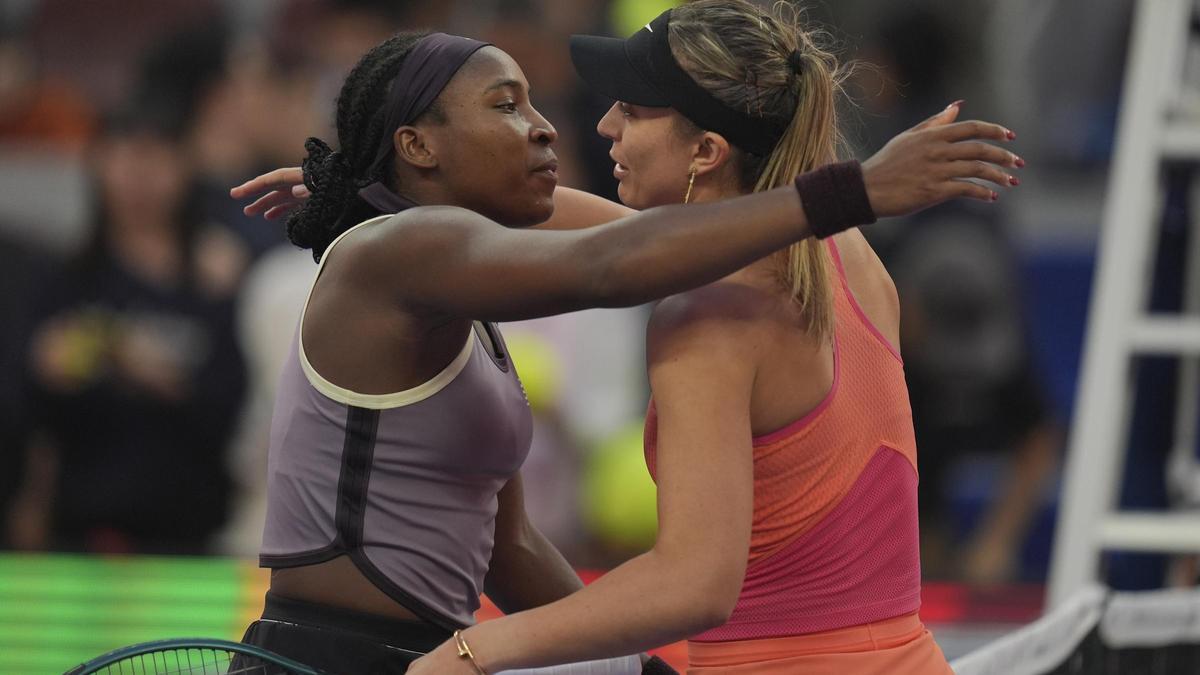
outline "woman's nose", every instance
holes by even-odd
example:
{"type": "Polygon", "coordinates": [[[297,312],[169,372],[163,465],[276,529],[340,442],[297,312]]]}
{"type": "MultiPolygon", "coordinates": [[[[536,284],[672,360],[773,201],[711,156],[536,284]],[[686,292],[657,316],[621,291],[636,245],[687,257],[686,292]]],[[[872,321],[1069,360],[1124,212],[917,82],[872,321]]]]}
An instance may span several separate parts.
{"type": "Polygon", "coordinates": [[[603,137],[610,140],[618,140],[620,126],[619,121],[622,115],[619,105],[615,102],[597,124],[597,131],[603,137]]]}

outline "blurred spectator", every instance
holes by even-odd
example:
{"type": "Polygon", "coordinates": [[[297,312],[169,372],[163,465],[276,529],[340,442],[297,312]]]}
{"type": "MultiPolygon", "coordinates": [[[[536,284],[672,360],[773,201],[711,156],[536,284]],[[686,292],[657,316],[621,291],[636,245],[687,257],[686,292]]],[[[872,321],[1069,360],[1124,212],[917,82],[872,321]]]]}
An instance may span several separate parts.
{"type": "Polygon", "coordinates": [[[7,521],[11,541],[16,547],[116,552],[196,553],[207,550],[207,539],[226,517],[229,482],[223,456],[242,398],[245,377],[233,327],[233,300],[241,272],[237,246],[227,234],[198,220],[191,189],[192,172],[179,136],[182,124],[171,110],[147,101],[112,120],[91,152],[98,193],[92,240],[83,252],[48,288],[30,344],[28,366],[38,442],[30,445],[27,481],[7,521]]]}
{"type": "Polygon", "coordinates": [[[990,21],[986,22],[991,71],[986,73],[998,93],[998,102],[1008,123],[1026,130],[1024,138],[1041,146],[1040,168],[1076,171],[1099,168],[1105,176],[1112,149],[1134,4],[1133,0],[1062,0],[1050,4],[1036,0],[1014,0],[989,6],[990,21]]]}
{"type": "Polygon", "coordinates": [[[1024,327],[1014,263],[1001,233],[986,221],[960,210],[944,210],[925,219],[909,222],[884,255],[900,294],[903,310],[901,342],[919,452],[922,561],[927,576],[961,578],[976,582],[1000,582],[1018,579],[1020,553],[1031,522],[1042,506],[1043,493],[1057,466],[1060,438],[1035,370],[1024,327]],[[974,461],[977,467],[988,466],[979,455],[1004,455],[1006,468],[991,487],[990,500],[975,523],[957,522],[953,507],[957,486],[949,484],[955,462],[974,461]],[[972,528],[964,541],[953,537],[955,526],[972,528]]]}
{"type": "Polygon", "coordinates": [[[204,218],[220,222],[238,237],[251,258],[285,241],[284,230],[245,216],[229,195],[230,187],[272,165],[297,164],[304,137],[315,132],[315,115],[310,97],[312,84],[299,86],[257,41],[234,45],[231,31],[220,18],[169,35],[145,58],[136,97],[169,100],[182,124],[181,140],[195,171],[196,204],[204,218]],[[288,133],[290,152],[279,153],[279,137],[288,133]]]}
{"type": "MultiPolygon", "coordinates": [[[[868,235],[896,282],[903,308],[901,342],[918,446],[923,572],[930,578],[949,577],[984,583],[1016,580],[1020,575],[1019,561],[1025,538],[1042,505],[1044,489],[1056,470],[1061,439],[1034,365],[1021,299],[1017,264],[1006,231],[992,213],[966,204],[949,204],[872,230],[868,235]],[[988,466],[987,455],[1002,455],[1005,469],[990,487],[982,514],[971,520],[950,508],[962,491],[950,483],[956,463],[988,466]],[[955,532],[967,528],[965,537],[955,532]]],[[[959,41],[943,17],[928,4],[904,3],[884,11],[863,50],[863,58],[879,68],[863,70],[857,85],[864,99],[865,148],[875,148],[952,100],[948,84],[959,41]]]]}
{"type": "Polygon", "coordinates": [[[882,19],[872,27],[870,35],[862,46],[858,58],[870,66],[856,72],[855,93],[862,96],[863,116],[867,123],[860,129],[864,136],[861,140],[862,150],[868,154],[881,147],[894,136],[950,103],[950,68],[959,55],[955,48],[956,40],[949,27],[939,14],[921,4],[905,3],[885,11],[882,19]]]}
{"type": "MultiPolygon", "coordinates": [[[[21,377],[15,376],[23,371],[28,345],[33,299],[53,268],[53,259],[41,251],[18,241],[0,235],[0,268],[4,269],[4,283],[0,285],[0,315],[5,318],[0,333],[0,372],[6,375],[0,378],[0,513],[7,513],[9,505],[21,483],[25,469],[24,450],[29,440],[29,416],[28,401],[21,377]]],[[[4,537],[0,535],[0,546],[4,543],[4,537]]]]}
{"type": "Polygon", "coordinates": [[[94,123],[92,110],[81,94],[64,81],[45,78],[26,40],[10,25],[0,24],[0,144],[30,145],[52,150],[75,152],[82,151],[93,132],[94,123]]]}
{"type": "MultiPolygon", "coordinates": [[[[438,20],[426,25],[429,16],[417,11],[427,9],[421,5],[433,4],[407,0],[328,0],[320,14],[319,31],[320,38],[313,46],[320,61],[339,73],[342,79],[366,51],[388,38],[400,29],[436,26],[444,29],[444,23],[438,20]]],[[[438,3],[446,6],[453,3],[438,3]]]]}
{"type": "Polygon", "coordinates": [[[78,168],[82,153],[94,130],[93,110],[82,95],[66,79],[47,75],[23,31],[24,23],[15,13],[0,11],[0,222],[0,232],[15,245],[62,250],[78,243],[81,238],[79,223],[85,200],[82,194],[85,180],[78,168]],[[30,195],[54,193],[54,200],[38,199],[30,195]]]}
{"type": "Polygon", "coordinates": [[[27,36],[33,50],[38,56],[46,77],[69,79],[98,110],[113,109],[128,99],[128,93],[140,74],[136,66],[145,52],[172,31],[191,25],[201,25],[215,17],[220,7],[215,0],[122,0],[118,2],[96,2],[92,0],[36,0],[30,13],[27,36]]]}

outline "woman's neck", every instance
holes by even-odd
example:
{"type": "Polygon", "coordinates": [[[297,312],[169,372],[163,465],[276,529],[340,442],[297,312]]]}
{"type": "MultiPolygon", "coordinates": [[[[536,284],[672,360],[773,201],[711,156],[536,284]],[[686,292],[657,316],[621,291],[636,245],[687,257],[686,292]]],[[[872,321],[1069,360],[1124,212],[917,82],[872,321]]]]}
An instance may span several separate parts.
{"type": "Polygon", "coordinates": [[[698,181],[693,187],[692,196],[688,203],[701,203],[725,200],[749,194],[749,191],[745,191],[736,186],[721,182],[698,181]]]}
{"type": "Polygon", "coordinates": [[[427,174],[409,170],[399,172],[388,187],[393,192],[405,199],[422,206],[441,205],[460,206],[445,184],[439,181],[430,179],[427,174]]]}
{"type": "MultiPolygon", "coordinates": [[[[751,263],[726,277],[727,280],[750,285],[770,291],[788,292],[779,284],[778,263],[776,256],[782,254],[778,252],[759,259],[751,263]]],[[[743,196],[750,193],[730,185],[722,184],[697,184],[693,190],[693,197],[689,203],[702,203],[719,201],[743,196]]]]}

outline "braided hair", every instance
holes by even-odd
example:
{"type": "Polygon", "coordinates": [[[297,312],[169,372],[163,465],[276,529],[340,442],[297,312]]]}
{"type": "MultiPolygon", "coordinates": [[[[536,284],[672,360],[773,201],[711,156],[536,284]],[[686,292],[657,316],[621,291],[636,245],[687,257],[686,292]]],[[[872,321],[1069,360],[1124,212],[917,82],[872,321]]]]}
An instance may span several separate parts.
{"type": "MultiPolygon", "coordinates": [[[[304,143],[307,154],[302,164],[304,183],[312,195],[287,221],[287,234],[292,243],[301,248],[312,249],[314,260],[318,261],[335,238],[355,224],[379,213],[356,195],[360,189],[378,180],[395,189],[389,162],[372,172],[372,164],[384,136],[393,133],[395,129],[385,129],[389,88],[404,60],[417,42],[429,33],[403,32],[392,37],[368,51],[347,76],[336,101],[336,129],[340,150],[336,151],[319,138],[310,138],[304,143]]],[[[420,118],[444,124],[445,115],[435,102],[420,118]]]]}

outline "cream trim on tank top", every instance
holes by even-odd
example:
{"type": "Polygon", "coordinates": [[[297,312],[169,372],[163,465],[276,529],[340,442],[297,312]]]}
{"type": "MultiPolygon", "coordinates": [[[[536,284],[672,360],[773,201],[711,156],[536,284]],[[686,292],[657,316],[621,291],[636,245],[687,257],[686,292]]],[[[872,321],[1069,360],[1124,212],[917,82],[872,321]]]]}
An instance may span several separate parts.
{"type": "Polygon", "coordinates": [[[345,237],[360,228],[390,218],[392,213],[370,219],[350,228],[340,235],[326,248],[302,309],[297,339],[301,366],[306,378],[313,387],[323,395],[337,402],[358,407],[377,410],[401,407],[417,403],[433,396],[450,384],[466,366],[472,354],[475,341],[475,330],[471,330],[465,344],[453,361],[431,379],[413,388],[388,394],[364,394],[341,387],[330,382],[318,373],[307,358],[303,344],[303,323],[313,290],[332,249],[345,237]]]}

